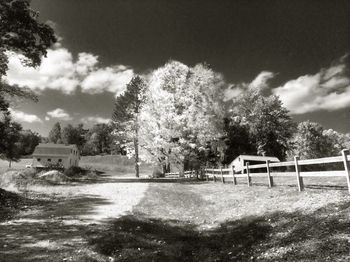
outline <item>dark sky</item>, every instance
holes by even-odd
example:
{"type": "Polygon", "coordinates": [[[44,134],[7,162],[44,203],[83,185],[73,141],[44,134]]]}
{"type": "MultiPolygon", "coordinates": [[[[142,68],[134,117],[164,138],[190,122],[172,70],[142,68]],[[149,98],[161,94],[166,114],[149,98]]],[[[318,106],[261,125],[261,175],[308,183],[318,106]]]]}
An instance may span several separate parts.
{"type": "MultiPolygon", "coordinates": [[[[250,81],[263,70],[271,71],[278,74],[271,82],[276,86],[305,74],[315,74],[322,68],[330,66],[332,62],[350,51],[350,1],[328,0],[283,1],[213,0],[209,1],[187,0],[32,0],[32,7],[40,12],[40,19],[53,21],[56,25],[56,30],[63,39],[61,44],[76,56],[80,52],[87,52],[98,55],[102,66],[110,66],[116,64],[128,65],[138,72],[144,72],[162,65],[169,59],[174,59],[190,65],[206,61],[216,71],[223,73],[228,82],[250,81]]],[[[320,122],[328,128],[332,128],[350,133],[349,108],[339,110],[325,113],[317,112],[297,116],[296,119],[301,120],[308,118],[320,122]]],[[[107,117],[108,108],[99,110],[103,117],[107,117]]],[[[47,129],[41,129],[45,133],[47,129]]]]}

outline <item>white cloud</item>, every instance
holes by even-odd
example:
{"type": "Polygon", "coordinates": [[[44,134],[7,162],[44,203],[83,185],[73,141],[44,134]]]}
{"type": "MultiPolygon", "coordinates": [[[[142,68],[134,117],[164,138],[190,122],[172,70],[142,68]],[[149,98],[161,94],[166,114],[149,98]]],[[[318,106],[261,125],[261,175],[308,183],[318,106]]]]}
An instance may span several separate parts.
{"type": "Polygon", "coordinates": [[[91,116],[87,117],[84,117],[80,120],[85,124],[97,124],[106,123],[106,124],[110,122],[111,120],[107,118],[103,118],[98,116],[91,116]]]}
{"type": "Polygon", "coordinates": [[[268,86],[268,81],[274,77],[276,75],[272,72],[266,71],[262,71],[256,76],[252,82],[248,83],[244,82],[239,84],[232,84],[224,91],[225,101],[227,101],[233,99],[241,94],[246,90],[249,88],[259,89],[262,90],[267,88],[268,86]]]}
{"type": "Polygon", "coordinates": [[[126,84],[129,83],[134,74],[133,70],[127,68],[123,66],[119,66],[115,67],[108,67],[92,72],[82,81],[81,85],[82,91],[90,94],[94,94],[101,93],[107,91],[113,93],[117,96],[121,93],[126,89],[126,84]]]}
{"type": "Polygon", "coordinates": [[[65,94],[69,95],[74,93],[79,85],[82,87],[82,92],[93,94],[105,92],[111,92],[117,95],[124,91],[126,85],[131,79],[134,73],[133,70],[123,65],[119,65],[111,67],[106,67],[98,68],[98,57],[92,54],[83,52],[78,54],[77,62],[73,60],[73,54],[59,44],[53,49],[49,49],[46,57],[43,58],[40,66],[36,68],[23,66],[23,56],[13,53],[7,53],[9,59],[8,70],[5,79],[11,84],[16,84],[20,86],[25,86],[39,93],[44,90],[48,89],[61,91],[65,94]]]}
{"type": "Polygon", "coordinates": [[[28,114],[21,111],[17,111],[12,109],[10,109],[11,116],[17,121],[22,122],[32,123],[37,122],[42,122],[42,120],[36,115],[32,114],[28,114]]]}
{"type": "Polygon", "coordinates": [[[50,119],[50,117],[46,116],[45,117],[45,121],[49,121],[50,119]]]}
{"type": "Polygon", "coordinates": [[[274,73],[267,71],[263,71],[257,75],[255,79],[250,83],[250,87],[255,88],[264,89],[268,87],[268,81],[274,77],[275,75],[274,73]]]}
{"type": "Polygon", "coordinates": [[[60,119],[65,121],[72,120],[72,118],[64,109],[58,108],[57,109],[47,112],[47,115],[51,117],[51,118],[55,118],[60,119]]]}
{"type": "Polygon", "coordinates": [[[346,57],[344,55],[337,64],[325,69],[322,69],[317,73],[313,75],[305,75],[289,81],[283,85],[273,90],[273,93],[279,96],[286,107],[294,114],[301,114],[321,110],[326,110],[331,111],[344,108],[350,106],[350,77],[348,74],[345,62],[346,57]]]}

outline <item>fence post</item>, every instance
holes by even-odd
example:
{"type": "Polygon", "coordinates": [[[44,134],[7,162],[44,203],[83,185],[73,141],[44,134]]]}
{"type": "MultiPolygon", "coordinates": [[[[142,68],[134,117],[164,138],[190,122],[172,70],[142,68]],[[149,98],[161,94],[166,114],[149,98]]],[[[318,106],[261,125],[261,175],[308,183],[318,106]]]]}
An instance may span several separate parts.
{"type": "Polygon", "coordinates": [[[221,178],[222,183],[225,183],[223,175],[222,166],[220,166],[220,170],[221,178]]]}
{"type": "MultiPolygon", "coordinates": [[[[216,176],[213,172],[213,181],[216,182],[216,176]]],[[[216,171],[211,171],[214,172],[216,171]]]]}
{"type": "Polygon", "coordinates": [[[350,194],[350,173],[349,160],[348,162],[347,157],[349,154],[349,150],[345,149],[343,149],[342,152],[343,159],[344,163],[345,173],[347,180],[348,190],[350,194]]]}
{"type": "Polygon", "coordinates": [[[299,157],[297,156],[294,157],[295,166],[296,178],[297,176],[298,189],[299,191],[303,191],[304,190],[304,186],[303,179],[300,175],[300,172],[298,163],[299,157]]]}
{"type": "Polygon", "coordinates": [[[268,184],[269,188],[273,187],[273,177],[272,177],[270,172],[270,168],[269,163],[270,165],[270,160],[267,160],[266,163],[267,172],[268,180],[268,184]]]}
{"type": "Polygon", "coordinates": [[[232,166],[232,170],[233,182],[234,185],[237,185],[237,183],[235,175],[234,167],[232,164],[231,168],[232,166]]]}
{"type": "Polygon", "coordinates": [[[246,163],[247,177],[247,182],[248,188],[251,184],[251,180],[249,168],[249,162],[246,163]]]}

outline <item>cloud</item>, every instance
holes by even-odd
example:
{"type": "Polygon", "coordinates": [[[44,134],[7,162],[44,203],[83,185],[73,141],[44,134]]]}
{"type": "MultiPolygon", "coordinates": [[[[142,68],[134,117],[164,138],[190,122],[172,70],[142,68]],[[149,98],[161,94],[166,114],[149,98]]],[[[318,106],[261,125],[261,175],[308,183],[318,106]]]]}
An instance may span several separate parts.
{"type": "Polygon", "coordinates": [[[249,84],[251,88],[253,88],[264,89],[268,87],[268,81],[274,77],[276,75],[272,72],[267,71],[263,71],[257,75],[255,79],[249,84]]]}
{"type": "Polygon", "coordinates": [[[12,109],[9,109],[12,117],[17,121],[22,122],[32,123],[37,122],[42,122],[42,120],[36,115],[32,114],[28,114],[21,111],[17,111],[12,109]]]}
{"type": "Polygon", "coordinates": [[[305,75],[289,81],[283,85],[273,90],[274,94],[278,95],[286,107],[290,110],[292,114],[300,114],[322,110],[332,111],[350,106],[350,80],[349,69],[347,64],[348,56],[343,56],[339,61],[328,68],[321,69],[319,72],[313,75],[305,75]]]}
{"type": "Polygon", "coordinates": [[[272,72],[268,71],[261,71],[254,79],[254,80],[249,83],[244,82],[239,84],[230,84],[229,86],[224,92],[225,101],[227,101],[233,99],[241,94],[246,90],[249,88],[257,89],[261,90],[266,89],[269,85],[268,86],[268,81],[273,78],[276,74],[272,72]]]}
{"type": "Polygon", "coordinates": [[[108,67],[92,72],[83,80],[81,84],[82,92],[92,94],[96,94],[101,93],[107,91],[113,93],[117,96],[125,90],[127,82],[129,83],[134,74],[133,70],[127,68],[123,66],[117,66],[115,67],[108,67]]]}
{"type": "Polygon", "coordinates": [[[124,91],[126,85],[131,79],[134,73],[133,70],[123,65],[118,65],[111,67],[98,68],[98,57],[92,54],[84,52],[78,54],[78,59],[74,60],[72,53],[59,44],[53,49],[49,49],[46,57],[43,58],[40,66],[36,68],[28,67],[24,66],[23,62],[23,56],[18,54],[7,52],[9,60],[7,75],[4,79],[10,84],[16,84],[22,87],[26,86],[39,93],[48,89],[60,91],[67,95],[75,94],[74,93],[80,85],[84,93],[95,94],[105,92],[111,92],[117,95],[124,91]]]}
{"type": "MultiPolygon", "coordinates": [[[[58,108],[57,109],[47,112],[47,115],[51,117],[52,118],[60,119],[65,121],[72,120],[72,118],[64,109],[58,108]]],[[[46,118],[45,119],[46,121],[46,118]]]]}
{"type": "Polygon", "coordinates": [[[88,116],[90,117],[85,117],[81,118],[81,121],[85,124],[99,124],[106,123],[106,124],[110,122],[111,120],[111,119],[99,117],[100,116],[88,116]]]}
{"type": "Polygon", "coordinates": [[[45,121],[49,121],[50,119],[50,117],[46,116],[45,117],[45,121]]]}

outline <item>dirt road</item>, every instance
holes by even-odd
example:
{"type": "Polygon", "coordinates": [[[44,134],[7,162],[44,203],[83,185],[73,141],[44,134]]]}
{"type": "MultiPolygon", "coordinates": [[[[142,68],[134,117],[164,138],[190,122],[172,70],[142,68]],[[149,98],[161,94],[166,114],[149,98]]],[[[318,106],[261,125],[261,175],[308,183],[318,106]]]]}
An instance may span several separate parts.
{"type": "Polygon", "coordinates": [[[0,261],[7,261],[86,261],[86,257],[90,257],[92,261],[104,261],[109,258],[103,258],[91,250],[87,250],[86,245],[85,234],[94,230],[108,221],[108,220],[117,218],[128,213],[143,197],[148,187],[147,183],[101,183],[97,184],[92,184],[69,186],[37,186],[29,188],[33,195],[41,194],[46,200],[42,205],[31,208],[19,214],[12,220],[0,223],[0,261]]]}

